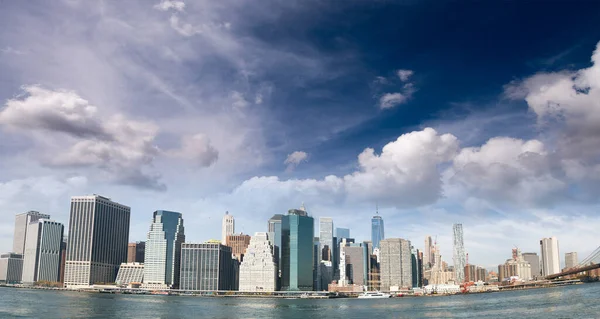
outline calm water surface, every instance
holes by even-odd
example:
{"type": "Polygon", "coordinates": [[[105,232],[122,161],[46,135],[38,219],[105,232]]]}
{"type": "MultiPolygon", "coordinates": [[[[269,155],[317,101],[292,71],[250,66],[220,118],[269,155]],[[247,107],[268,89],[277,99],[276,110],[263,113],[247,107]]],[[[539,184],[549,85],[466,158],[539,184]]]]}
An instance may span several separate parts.
{"type": "Polygon", "coordinates": [[[66,292],[0,288],[0,318],[145,318],[312,318],[386,318],[600,318],[600,283],[532,290],[442,297],[396,298],[381,300],[336,299],[320,300],[294,299],[207,298],[180,296],[145,296],[66,292]]]}

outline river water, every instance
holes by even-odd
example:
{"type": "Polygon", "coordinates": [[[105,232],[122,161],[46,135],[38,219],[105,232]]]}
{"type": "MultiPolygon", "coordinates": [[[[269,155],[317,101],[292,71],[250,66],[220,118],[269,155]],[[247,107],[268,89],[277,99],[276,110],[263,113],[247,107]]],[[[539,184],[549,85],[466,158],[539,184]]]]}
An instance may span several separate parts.
{"type": "Polygon", "coordinates": [[[5,288],[0,288],[0,318],[131,318],[328,318],[371,318],[375,319],[386,318],[600,318],[600,283],[519,291],[449,296],[427,297],[411,297],[369,300],[361,299],[330,299],[320,300],[298,299],[208,298],[184,296],[121,295],[5,288]]]}

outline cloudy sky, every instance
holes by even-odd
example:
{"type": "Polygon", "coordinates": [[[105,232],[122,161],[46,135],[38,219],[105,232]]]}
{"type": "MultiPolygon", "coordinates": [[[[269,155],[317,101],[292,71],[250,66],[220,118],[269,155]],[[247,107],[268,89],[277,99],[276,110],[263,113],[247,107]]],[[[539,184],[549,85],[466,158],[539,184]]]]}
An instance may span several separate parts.
{"type": "Polygon", "coordinates": [[[164,209],[183,212],[188,242],[220,237],[220,220],[226,210],[236,217],[236,231],[247,233],[266,230],[267,218],[304,204],[314,217],[333,217],[336,227],[348,227],[357,240],[370,239],[370,220],[377,204],[385,222],[386,237],[410,238],[416,248],[423,248],[424,235],[436,236],[445,260],[451,262],[452,223],[463,223],[469,262],[491,268],[509,258],[513,246],[538,253],[541,237],[558,236],[561,253],[577,251],[582,259],[598,246],[600,178],[600,9],[590,1],[569,8],[556,2],[470,2],[468,7],[456,2],[432,1],[183,1],[2,1],[0,5],[0,251],[11,250],[14,215],[31,209],[47,213],[68,224],[69,196],[99,193],[132,208],[130,240],[144,240],[153,210],[164,209]]]}

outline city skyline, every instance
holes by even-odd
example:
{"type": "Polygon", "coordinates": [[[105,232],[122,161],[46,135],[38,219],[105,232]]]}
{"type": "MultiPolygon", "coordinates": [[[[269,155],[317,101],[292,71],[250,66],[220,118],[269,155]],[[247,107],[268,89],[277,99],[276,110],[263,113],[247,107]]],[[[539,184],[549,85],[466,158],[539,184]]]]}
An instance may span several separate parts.
{"type": "Polygon", "coordinates": [[[0,251],[9,251],[15,214],[35,209],[67,225],[70,195],[100,193],[132,207],[129,242],[145,240],[148,213],[162,208],[183,213],[193,241],[219,238],[221,216],[226,210],[235,216],[237,232],[251,234],[264,228],[265,220],[305,201],[315,218],[330,217],[358,239],[370,239],[369,219],[378,205],[387,238],[405,238],[421,247],[424,233],[437,237],[444,259],[452,255],[452,231],[447,225],[462,223],[465,230],[464,245],[472,263],[492,268],[513,244],[528,252],[538,252],[539,239],[557,235],[563,252],[577,251],[581,257],[596,249],[595,231],[600,225],[598,188],[600,155],[598,80],[600,31],[597,27],[599,3],[588,2],[579,6],[512,2],[453,3],[448,16],[449,3],[431,4],[419,1],[319,3],[266,0],[262,2],[161,0],[117,2],[32,0],[4,2],[0,15],[0,251]],[[505,237],[514,242],[497,246],[505,237]]]}

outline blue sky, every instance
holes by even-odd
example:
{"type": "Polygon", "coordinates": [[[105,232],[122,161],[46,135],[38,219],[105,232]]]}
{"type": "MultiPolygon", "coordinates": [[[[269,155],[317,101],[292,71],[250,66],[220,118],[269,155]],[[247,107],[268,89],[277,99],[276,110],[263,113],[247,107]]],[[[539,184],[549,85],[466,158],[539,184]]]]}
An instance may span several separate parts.
{"type": "Polygon", "coordinates": [[[154,209],[182,211],[189,241],[219,238],[221,217],[227,209],[236,217],[237,230],[249,233],[265,230],[268,217],[305,203],[313,217],[332,216],[336,227],[349,227],[356,239],[370,239],[369,220],[377,203],[386,222],[386,236],[409,238],[416,248],[422,248],[425,235],[437,236],[445,260],[451,262],[451,234],[453,222],[464,223],[465,245],[472,263],[490,267],[506,260],[515,244],[525,251],[539,252],[539,238],[557,235],[561,252],[578,251],[582,259],[600,244],[593,234],[600,225],[597,190],[600,183],[600,99],[599,6],[593,3],[529,2],[361,1],[339,2],[301,1],[130,1],[124,2],[63,0],[59,1],[3,2],[0,18],[0,251],[10,250],[14,214],[37,209],[67,224],[69,196],[98,193],[132,207],[131,240],[143,240],[154,209]]]}

